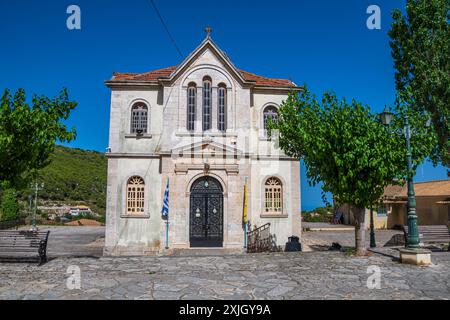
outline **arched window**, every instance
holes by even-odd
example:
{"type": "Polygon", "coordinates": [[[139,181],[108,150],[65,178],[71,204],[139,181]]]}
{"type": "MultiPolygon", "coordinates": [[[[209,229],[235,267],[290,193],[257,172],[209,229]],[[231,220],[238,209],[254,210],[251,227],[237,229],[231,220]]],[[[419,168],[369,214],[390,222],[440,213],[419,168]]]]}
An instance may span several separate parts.
{"type": "Polygon", "coordinates": [[[270,118],[273,122],[276,122],[278,118],[278,111],[276,107],[271,105],[266,107],[263,112],[263,120],[264,136],[267,137],[268,135],[268,124],[270,118]]]}
{"type": "Polygon", "coordinates": [[[196,108],[196,103],[197,89],[195,85],[196,84],[190,84],[187,90],[187,130],[189,131],[193,131],[195,130],[196,108]]]}
{"type": "Polygon", "coordinates": [[[203,131],[211,130],[211,111],[212,107],[211,105],[212,87],[211,78],[207,77],[206,76],[203,80],[203,131]]]}
{"type": "Polygon", "coordinates": [[[265,186],[265,213],[269,213],[276,214],[282,213],[283,197],[282,183],[278,178],[272,177],[266,181],[265,186]]]}
{"type": "Polygon", "coordinates": [[[220,84],[218,90],[218,130],[222,132],[225,132],[227,128],[226,124],[227,118],[227,91],[226,87],[222,84],[220,84]]]}
{"type": "Polygon", "coordinates": [[[128,180],[127,185],[126,214],[144,214],[144,193],[145,185],[144,181],[141,177],[137,176],[133,176],[128,180]]]}
{"type": "Polygon", "coordinates": [[[131,115],[131,133],[134,134],[143,134],[147,133],[148,119],[148,108],[146,104],[141,102],[137,102],[132,106],[131,115]]]}

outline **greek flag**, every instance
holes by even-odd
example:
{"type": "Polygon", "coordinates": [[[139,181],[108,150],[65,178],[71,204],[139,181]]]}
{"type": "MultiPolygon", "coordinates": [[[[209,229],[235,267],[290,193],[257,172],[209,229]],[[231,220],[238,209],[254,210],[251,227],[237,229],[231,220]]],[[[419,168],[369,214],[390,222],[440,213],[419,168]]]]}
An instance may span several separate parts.
{"type": "Polygon", "coordinates": [[[169,179],[167,179],[167,183],[164,195],[163,204],[161,214],[162,212],[162,219],[164,220],[168,220],[169,210],[169,179]]]}

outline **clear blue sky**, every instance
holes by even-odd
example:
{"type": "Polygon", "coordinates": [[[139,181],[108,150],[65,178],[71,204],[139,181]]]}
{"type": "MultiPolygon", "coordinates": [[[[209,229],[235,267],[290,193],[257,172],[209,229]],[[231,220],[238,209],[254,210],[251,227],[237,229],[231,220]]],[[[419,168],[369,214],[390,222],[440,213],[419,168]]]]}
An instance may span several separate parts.
{"type": "MultiPolygon", "coordinates": [[[[387,34],[391,20],[390,13],[394,7],[404,7],[404,0],[368,1],[364,0],[266,1],[235,0],[225,1],[202,0],[188,1],[154,0],[184,57],[204,39],[204,26],[213,26],[213,38],[239,68],[270,77],[290,77],[298,84],[307,83],[312,91],[319,95],[326,90],[334,90],[340,97],[354,98],[370,106],[373,111],[381,111],[384,105],[393,103],[395,93],[393,71],[387,34]],[[368,30],[366,26],[366,9],[371,3],[381,7],[381,30],[368,30]]],[[[77,128],[78,139],[69,146],[102,151],[108,146],[108,134],[110,91],[103,83],[114,71],[129,72],[142,72],[179,63],[182,59],[168,37],[149,0],[109,1],[105,0],[37,1],[0,1],[0,89],[24,87],[27,92],[54,96],[64,86],[68,88],[72,98],[80,102],[67,124],[77,128]],[[71,31],[66,28],[66,9],[71,3],[81,7],[81,30],[71,31]]],[[[322,204],[319,188],[309,188],[302,166],[302,209],[310,209],[322,204]]],[[[434,168],[428,163],[418,169],[417,181],[446,179],[446,171],[443,167],[434,168]]]]}

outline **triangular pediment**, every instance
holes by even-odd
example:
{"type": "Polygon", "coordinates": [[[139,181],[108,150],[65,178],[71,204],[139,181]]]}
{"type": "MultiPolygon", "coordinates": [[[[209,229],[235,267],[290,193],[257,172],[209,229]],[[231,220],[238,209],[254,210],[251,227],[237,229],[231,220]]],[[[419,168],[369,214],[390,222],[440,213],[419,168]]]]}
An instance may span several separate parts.
{"type": "Polygon", "coordinates": [[[242,155],[242,151],[238,150],[237,148],[205,139],[205,140],[187,145],[179,147],[172,149],[172,155],[176,157],[184,157],[195,156],[197,155],[203,157],[214,157],[218,158],[225,157],[239,157],[242,155]]]}
{"type": "Polygon", "coordinates": [[[242,84],[253,84],[255,81],[250,81],[244,78],[241,72],[236,68],[228,57],[213,41],[209,36],[177,67],[166,80],[171,83],[175,81],[187,70],[192,66],[201,61],[213,61],[217,64],[219,64],[225,68],[238,81],[242,84]]]}

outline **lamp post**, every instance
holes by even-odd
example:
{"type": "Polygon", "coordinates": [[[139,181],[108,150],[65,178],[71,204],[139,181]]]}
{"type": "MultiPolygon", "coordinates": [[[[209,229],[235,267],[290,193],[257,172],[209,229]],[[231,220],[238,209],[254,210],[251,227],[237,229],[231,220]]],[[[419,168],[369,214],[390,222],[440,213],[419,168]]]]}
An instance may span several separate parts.
{"type": "MultiPolygon", "coordinates": [[[[407,221],[408,225],[407,248],[412,249],[418,249],[420,246],[420,242],[417,222],[416,205],[412,171],[412,157],[411,144],[410,140],[412,131],[409,124],[409,119],[407,113],[403,114],[404,120],[404,128],[394,132],[405,136],[407,151],[407,193],[408,197],[407,206],[407,221]]],[[[388,127],[391,122],[394,114],[386,110],[380,114],[381,122],[388,127]]],[[[431,123],[428,119],[426,126],[429,127],[431,123]]]]}
{"type": "Polygon", "coordinates": [[[39,186],[37,182],[35,182],[34,185],[32,183],[32,187],[34,187],[35,191],[34,208],[33,213],[32,226],[32,230],[35,231],[37,230],[36,221],[37,203],[37,201],[38,191],[43,189],[44,187],[44,183],[43,183],[39,186]]]}
{"type": "Polygon", "coordinates": [[[373,208],[371,205],[370,210],[370,248],[375,248],[376,246],[375,234],[374,227],[374,218],[373,213],[374,215],[373,208]]]}

